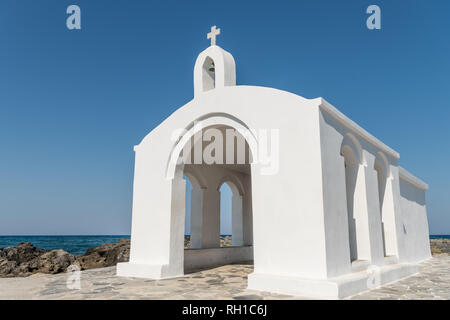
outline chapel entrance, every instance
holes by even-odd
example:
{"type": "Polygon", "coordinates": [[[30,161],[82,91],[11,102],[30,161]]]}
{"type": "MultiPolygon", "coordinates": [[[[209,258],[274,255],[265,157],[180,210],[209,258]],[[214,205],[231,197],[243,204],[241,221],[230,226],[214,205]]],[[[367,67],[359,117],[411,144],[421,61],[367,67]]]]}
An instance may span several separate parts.
{"type": "Polygon", "coordinates": [[[186,181],[185,216],[185,234],[184,271],[189,272],[203,268],[207,268],[236,263],[247,263],[253,260],[252,200],[251,181],[251,153],[246,139],[232,127],[222,125],[206,127],[187,142],[180,156],[183,160],[183,177],[186,181]]]}

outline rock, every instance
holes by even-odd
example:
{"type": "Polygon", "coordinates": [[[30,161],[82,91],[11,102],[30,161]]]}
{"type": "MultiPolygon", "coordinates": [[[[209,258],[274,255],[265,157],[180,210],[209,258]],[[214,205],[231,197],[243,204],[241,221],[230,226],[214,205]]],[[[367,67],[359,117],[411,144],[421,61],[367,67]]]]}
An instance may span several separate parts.
{"type": "Polygon", "coordinates": [[[68,253],[62,250],[45,250],[34,247],[31,242],[23,242],[14,247],[10,247],[2,250],[0,253],[0,277],[22,277],[31,275],[35,273],[57,273],[66,271],[68,266],[76,262],[75,256],[68,253]]]}
{"type": "Polygon", "coordinates": [[[8,260],[4,258],[0,258],[0,277],[2,277],[4,275],[12,274],[13,270],[15,270],[17,266],[17,263],[14,261],[8,261],[8,260]]]}
{"type": "Polygon", "coordinates": [[[221,246],[222,247],[232,246],[232,237],[228,235],[226,236],[221,236],[220,240],[221,246]]]}
{"type": "MultiPolygon", "coordinates": [[[[76,265],[82,270],[114,266],[120,262],[125,262],[129,261],[130,249],[130,239],[121,239],[116,243],[109,243],[103,244],[97,247],[88,249],[84,254],[79,256],[70,254],[62,250],[45,250],[34,247],[30,242],[19,243],[16,247],[11,247],[4,249],[0,249],[0,277],[20,277],[29,276],[38,273],[42,273],[53,274],[67,271],[67,268],[71,265],[76,265]]],[[[230,246],[232,242],[230,236],[221,237],[221,246],[230,246]]],[[[189,248],[189,238],[185,238],[185,246],[189,248]]]]}
{"type": "Polygon", "coordinates": [[[25,263],[23,262],[28,262],[38,257],[45,252],[45,250],[34,247],[31,242],[21,242],[15,247],[11,247],[7,248],[2,251],[2,257],[7,259],[9,261],[14,261],[18,264],[25,263]]]}
{"type": "Polygon", "coordinates": [[[88,249],[84,255],[77,257],[77,261],[81,267],[82,270],[105,267],[113,266],[120,262],[129,262],[130,244],[130,239],[119,239],[118,244],[108,243],[104,244],[97,247],[88,249]]]}
{"type": "MultiPolygon", "coordinates": [[[[220,239],[220,245],[221,247],[225,247],[232,246],[232,237],[229,235],[225,235],[227,236],[221,236],[220,239]]],[[[184,243],[184,248],[186,249],[190,248],[190,236],[185,236],[184,243]]]]}
{"type": "MultiPolygon", "coordinates": [[[[41,255],[37,260],[36,264],[37,270],[42,273],[48,273],[53,274],[63,272],[65,272],[69,266],[73,264],[76,260],[75,256],[70,254],[63,250],[59,249],[60,250],[52,250],[41,255]]],[[[34,265],[29,266],[34,268],[34,265]]]]}
{"type": "Polygon", "coordinates": [[[450,239],[447,239],[441,238],[439,239],[434,239],[430,240],[432,254],[450,254],[450,239]]]}
{"type": "Polygon", "coordinates": [[[0,250],[0,277],[12,277],[17,276],[22,277],[31,275],[37,273],[42,273],[53,274],[67,271],[67,268],[71,265],[77,265],[81,270],[113,266],[120,262],[126,262],[129,260],[130,244],[130,239],[120,239],[117,244],[109,243],[93,248],[88,249],[84,255],[78,256],[70,254],[62,250],[45,250],[34,247],[30,242],[19,243],[16,247],[12,247],[0,250]]]}

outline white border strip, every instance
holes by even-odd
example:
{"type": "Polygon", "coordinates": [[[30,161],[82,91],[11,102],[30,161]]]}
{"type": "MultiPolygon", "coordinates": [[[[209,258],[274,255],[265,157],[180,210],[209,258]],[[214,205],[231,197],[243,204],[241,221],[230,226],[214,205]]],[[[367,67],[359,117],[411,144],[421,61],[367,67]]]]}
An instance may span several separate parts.
{"type": "Polygon", "coordinates": [[[401,179],[424,191],[428,190],[429,186],[424,182],[418,178],[413,175],[405,169],[404,168],[399,166],[399,175],[400,179],[401,179]]]}
{"type": "Polygon", "coordinates": [[[378,139],[369,133],[357,124],[342,113],[339,110],[322,98],[318,98],[313,100],[319,100],[319,107],[328,113],[341,123],[348,128],[352,130],[368,142],[372,144],[378,148],[382,150],[391,156],[397,159],[400,159],[400,154],[391,148],[386,145],[378,139]]]}

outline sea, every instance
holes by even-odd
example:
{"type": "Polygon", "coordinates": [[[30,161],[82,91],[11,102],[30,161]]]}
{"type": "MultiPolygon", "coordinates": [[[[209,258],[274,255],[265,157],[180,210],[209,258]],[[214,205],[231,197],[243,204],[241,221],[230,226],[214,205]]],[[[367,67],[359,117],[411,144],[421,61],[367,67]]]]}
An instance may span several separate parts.
{"type": "MultiPolygon", "coordinates": [[[[5,248],[16,245],[21,242],[31,242],[36,247],[48,250],[58,249],[62,249],[72,254],[80,255],[85,253],[87,249],[98,246],[105,243],[116,243],[119,239],[124,238],[129,239],[130,235],[76,235],[50,236],[39,235],[35,236],[0,236],[0,248],[5,248]]],[[[429,239],[445,238],[450,240],[450,235],[431,235],[429,239]]]]}
{"type": "Polygon", "coordinates": [[[59,236],[38,235],[34,236],[0,236],[0,248],[5,248],[16,245],[21,242],[31,242],[35,247],[49,250],[58,249],[62,249],[71,254],[81,255],[85,253],[87,249],[101,245],[105,243],[117,243],[119,239],[124,238],[130,239],[130,235],[67,235],[59,236]]]}

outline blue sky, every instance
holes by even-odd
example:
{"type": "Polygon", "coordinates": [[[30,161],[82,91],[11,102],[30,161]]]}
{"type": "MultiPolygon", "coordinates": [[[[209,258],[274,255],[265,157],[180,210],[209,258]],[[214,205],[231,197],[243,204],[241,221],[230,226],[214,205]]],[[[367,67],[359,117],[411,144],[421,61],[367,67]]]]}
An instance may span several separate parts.
{"type": "Polygon", "coordinates": [[[450,147],[450,106],[450,36],[450,2],[445,0],[375,1],[354,0],[278,1],[211,1],[1,0],[0,8],[0,234],[130,234],[134,152],[132,148],[156,125],[193,97],[192,71],[197,55],[209,45],[205,35],[213,24],[223,29],[217,44],[233,54],[237,63],[237,83],[273,87],[293,92],[307,98],[324,97],[349,117],[401,154],[400,164],[428,183],[427,203],[431,234],[450,234],[450,147]],[[380,5],[382,14],[382,29],[373,31],[366,29],[366,8],[372,4],[380,5]],[[66,9],[71,3],[81,6],[82,30],[67,30],[66,25],[66,9]]]}

